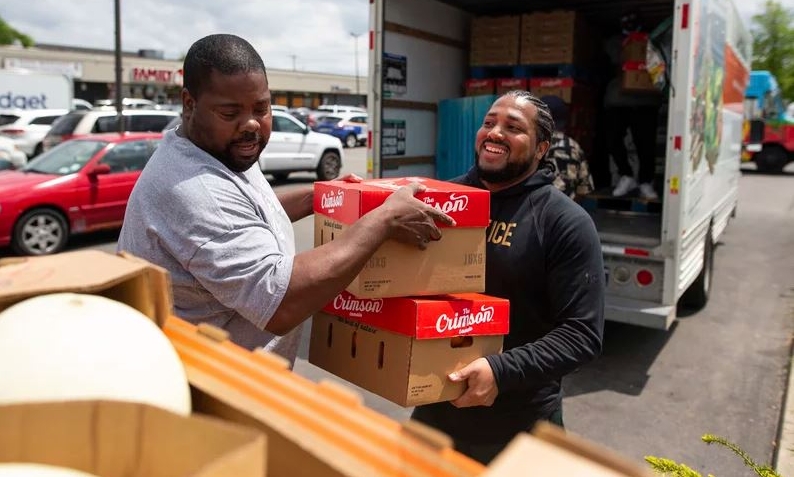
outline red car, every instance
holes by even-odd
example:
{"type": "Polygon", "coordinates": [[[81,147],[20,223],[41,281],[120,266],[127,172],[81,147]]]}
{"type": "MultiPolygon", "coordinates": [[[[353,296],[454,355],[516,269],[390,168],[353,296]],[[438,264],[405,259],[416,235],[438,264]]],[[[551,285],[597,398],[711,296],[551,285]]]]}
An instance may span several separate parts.
{"type": "Polygon", "coordinates": [[[92,134],[62,143],[40,155],[19,170],[0,171],[0,246],[11,245],[15,252],[26,255],[42,255],[56,253],[64,248],[70,235],[121,226],[130,193],[142,170],[162,138],[162,133],[92,134]]]}

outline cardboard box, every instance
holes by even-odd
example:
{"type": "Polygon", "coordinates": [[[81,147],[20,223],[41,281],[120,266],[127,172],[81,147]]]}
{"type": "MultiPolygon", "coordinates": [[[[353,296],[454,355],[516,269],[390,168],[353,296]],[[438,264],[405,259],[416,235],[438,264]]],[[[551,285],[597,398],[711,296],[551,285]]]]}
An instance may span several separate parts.
{"type": "Polygon", "coordinates": [[[520,20],[520,15],[485,17],[473,17],[471,24],[469,49],[471,66],[507,66],[517,64],[519,54],[520,20]]]}
{"type": "Polygon", "coordinates": [[[521,21],[521,35],[519,64],[589,64],[592,60],[600,42],[595,30],[591,28],[582,15],[574,11],[559,10],[548,12],[536,12],[524,14],[521,21]]]}
{"type": "Polygon", "coordinates": [[[466,96],[490,95],[494,93],[494,85],[495,83],[493,79],[470,79],[466,81],[464,86],[466,96]]]}
{"type": "Polygon", "coordinates": [[[388,331],[422,340],[427,339],[448,338],[466,335],[476,336],[493,335],[506,335],[509,331],[509,300],[477,293],[467,293],[440,295],[425,297],[400,297],[380,299],[366,299],[357,297],[347,292],[342,292],[322,309],[325,313],[379,328],[388,331]]]}
{"type": "Polygon", "coordinates": [[[23,462],[65,467],[104,477],[157,477],[164,476],[225,477],[260,477],[266,474],[266,437],[256,430],[205,416],[180,416],[155,407],[131,403],[104,401],[73,401],[66,402],[26,404],[0,406],[0,462],[15,463],[23,462]]]}
{"type": "Polygon", "coordinates": [[[622,44],[621,55],[623,62],[639,62],[644,63],[646,62],[647,50],[648,34],[641,32],[631,32],[624,39],[622,44]]]}
{"type": "Polygon", "coordinates": [[[447,379],[448,374],[463,367],[481,356],[501,353],[504,338],[500,335],[459,337],[421,340],[416,338],[387,331],[355,321],[320,312],[313,316],[309,355],[309,362],[397,404],[407,407],[456,399],[465,392],[465,383],[453,383],[447,379]]]}
{"type": "Polygon", "coordinates": [[[527,90],[527,79],[523,78],[502,78],[496,80],[496,94],[500,95],[508,92],[512,90],[527,90]]]}
{"type": "Polygon", "coordinates": [[[625,62],[623,66],[621,88],[626,91],[632,92],[654,94],[659,94],[660,92],[653,83],[649,73],[644,62],[625,62]]]}
{"type": "Polygon", "coordinates": [[[335,382],[325,381],[315,383],[290,371],[288,362],[276,355],[259,350],[252,352],[231,343],[225,331],[206,325],[196,326],[172,316],[166,323],[164,331],[173,344],[185,366],[192,389],[194,410],[227,420],[252,426],[265,432],[268,446],[267,475],[274,477],[368,477],[406,475],[418,477],[472,477],[481,474],[484,469],[482,465],[453,450],[449,439],[411,421],[400,423],[364,405],[362,396],[335,382]]]}
{"type": "Polygon", "coordinates": [[[25,299],[44,294],[69,292],[100,295],[126,304],[146,315],[161,326],[172,311],[172,299],[169,276],[165,270],[150,263],[127,254],[116,255],[95,250],[82,250],[47,256],[11,258],[0,259],[0,311],[25,299]]]}
{"type": "Polygon", "coordinates": [[[481,477],[547,477],[570,476],[606,477],[652,477],[654,474],[644,466],[631,461],[604,447],[562,430],[551,424],[539,423],[530,434],[519,434],[490,464],[481,477]]]}
{"type": "Polygon", "coordinates": [[[344,234],[357,219],[380,205],[398,188],[415,181],[423,183],[428,189],[416,195],[418,199],[443,211],[456,220],[456,227],[443,226],[441,240],[429,243],[426,250],[389,240],[378,249],[359,274],[346,289],[358,297],[373,298],[465,292],[483,292],[485,284],[485,229],[489,222],[490,193],[485,190],[432,179],[408,177],[404,178],[366,180],[360,183],[337,181],[316,182],[314,186],[315,246],[325,244],[344,234]]]}

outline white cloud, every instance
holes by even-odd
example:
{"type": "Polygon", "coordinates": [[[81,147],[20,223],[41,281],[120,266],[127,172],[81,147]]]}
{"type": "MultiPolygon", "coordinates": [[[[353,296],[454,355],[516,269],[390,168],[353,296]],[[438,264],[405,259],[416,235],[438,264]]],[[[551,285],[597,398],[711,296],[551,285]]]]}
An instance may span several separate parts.
{"type": "MultiPolygon", "coordinates": [[[[124,50],[155,49],[163,50],[168,58],[179,58],[195,40],[212,33],[233,33],[245,38],[257,48],[269,68],[291,69],[294,63],[298,70],[353,74],[355,69],[355,44],[350,32],[363,35],[358,39],[359,73],[365,75],[367,62],[369,1],[364,0],[122,0],[122,46],[124,50]]],[[[114,2],[110,0],[54,0],[12,1],[6,0],[0,11],[0,16],[16,29],[33,37],[36,42],[109,49],[114,48],[114,2]]],[[[761,10],[765,0],[733,0],[749,28],[752,15],[761,10]]],[[[794,9],[794,0],[779,0],[784,6],[794,9]]]]}

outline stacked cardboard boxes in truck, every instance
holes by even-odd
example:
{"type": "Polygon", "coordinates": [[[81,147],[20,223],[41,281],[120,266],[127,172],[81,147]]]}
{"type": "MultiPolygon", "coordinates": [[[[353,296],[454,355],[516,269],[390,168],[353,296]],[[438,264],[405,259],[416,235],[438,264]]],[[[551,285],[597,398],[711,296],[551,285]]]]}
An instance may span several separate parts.
{"type": "Polygon", "coordinates": [[[520,16],[515,15],[492,17],[488,16],[474,18],[471,25],[470,44],[470,66],[508,66],[517,64],[519,55],[520,16]]]}
{"type": "Polygon", "coordinates": [[[315,183],[315,245],[319,246],[341,236],[352,222],[381,204],[398,188],[412,181],[420,181],[428,188],[415,196],[449,215],[456,221],[456,226],[443,228],[442,240],[429,244],[425,251],[393,241],[384,243],[349,287],[321,312],[314,316],[309,357],[310,362],[400,405],[407,406],[455,399],[463,393],[464,387],[448,380],[447,375],[479,357],[501,352],[503,335],[507,333],[509,324],[509,302],[479,294],[485,287],[485,229],[489,221],[489,191],[436,180],[417,178],[395,179],[378,179],[356,183],[335,181],[315,183]]]}

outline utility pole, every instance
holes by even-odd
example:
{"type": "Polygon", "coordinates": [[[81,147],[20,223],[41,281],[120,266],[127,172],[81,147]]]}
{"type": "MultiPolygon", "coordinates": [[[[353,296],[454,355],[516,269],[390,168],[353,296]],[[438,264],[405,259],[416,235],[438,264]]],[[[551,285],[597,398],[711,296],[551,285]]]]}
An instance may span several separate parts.
{"type": "Polygon", "coordinates": [[[297,55],[293,54],[289,55],[288,56],[292,58],[292,70],[295,71],[296,71],[296,61],[297,55]]]}
{"type": "Polygon", "coordinates": [[[122,66],[121,43],[121,25],[120,0],[115,0],[115,92],[117,116],[118,132],[122,134],[125,130],[122,99],[122,66]]]}
{"type": "Polygon", "coordinates": [[[351,32],[350,33],[354,40],[354,47],[355,69],[356,96],[360,95],[359,78],[359,74],[358,49],[357,44],[358,46],[358,37],[361,36],[351,32]]]}

